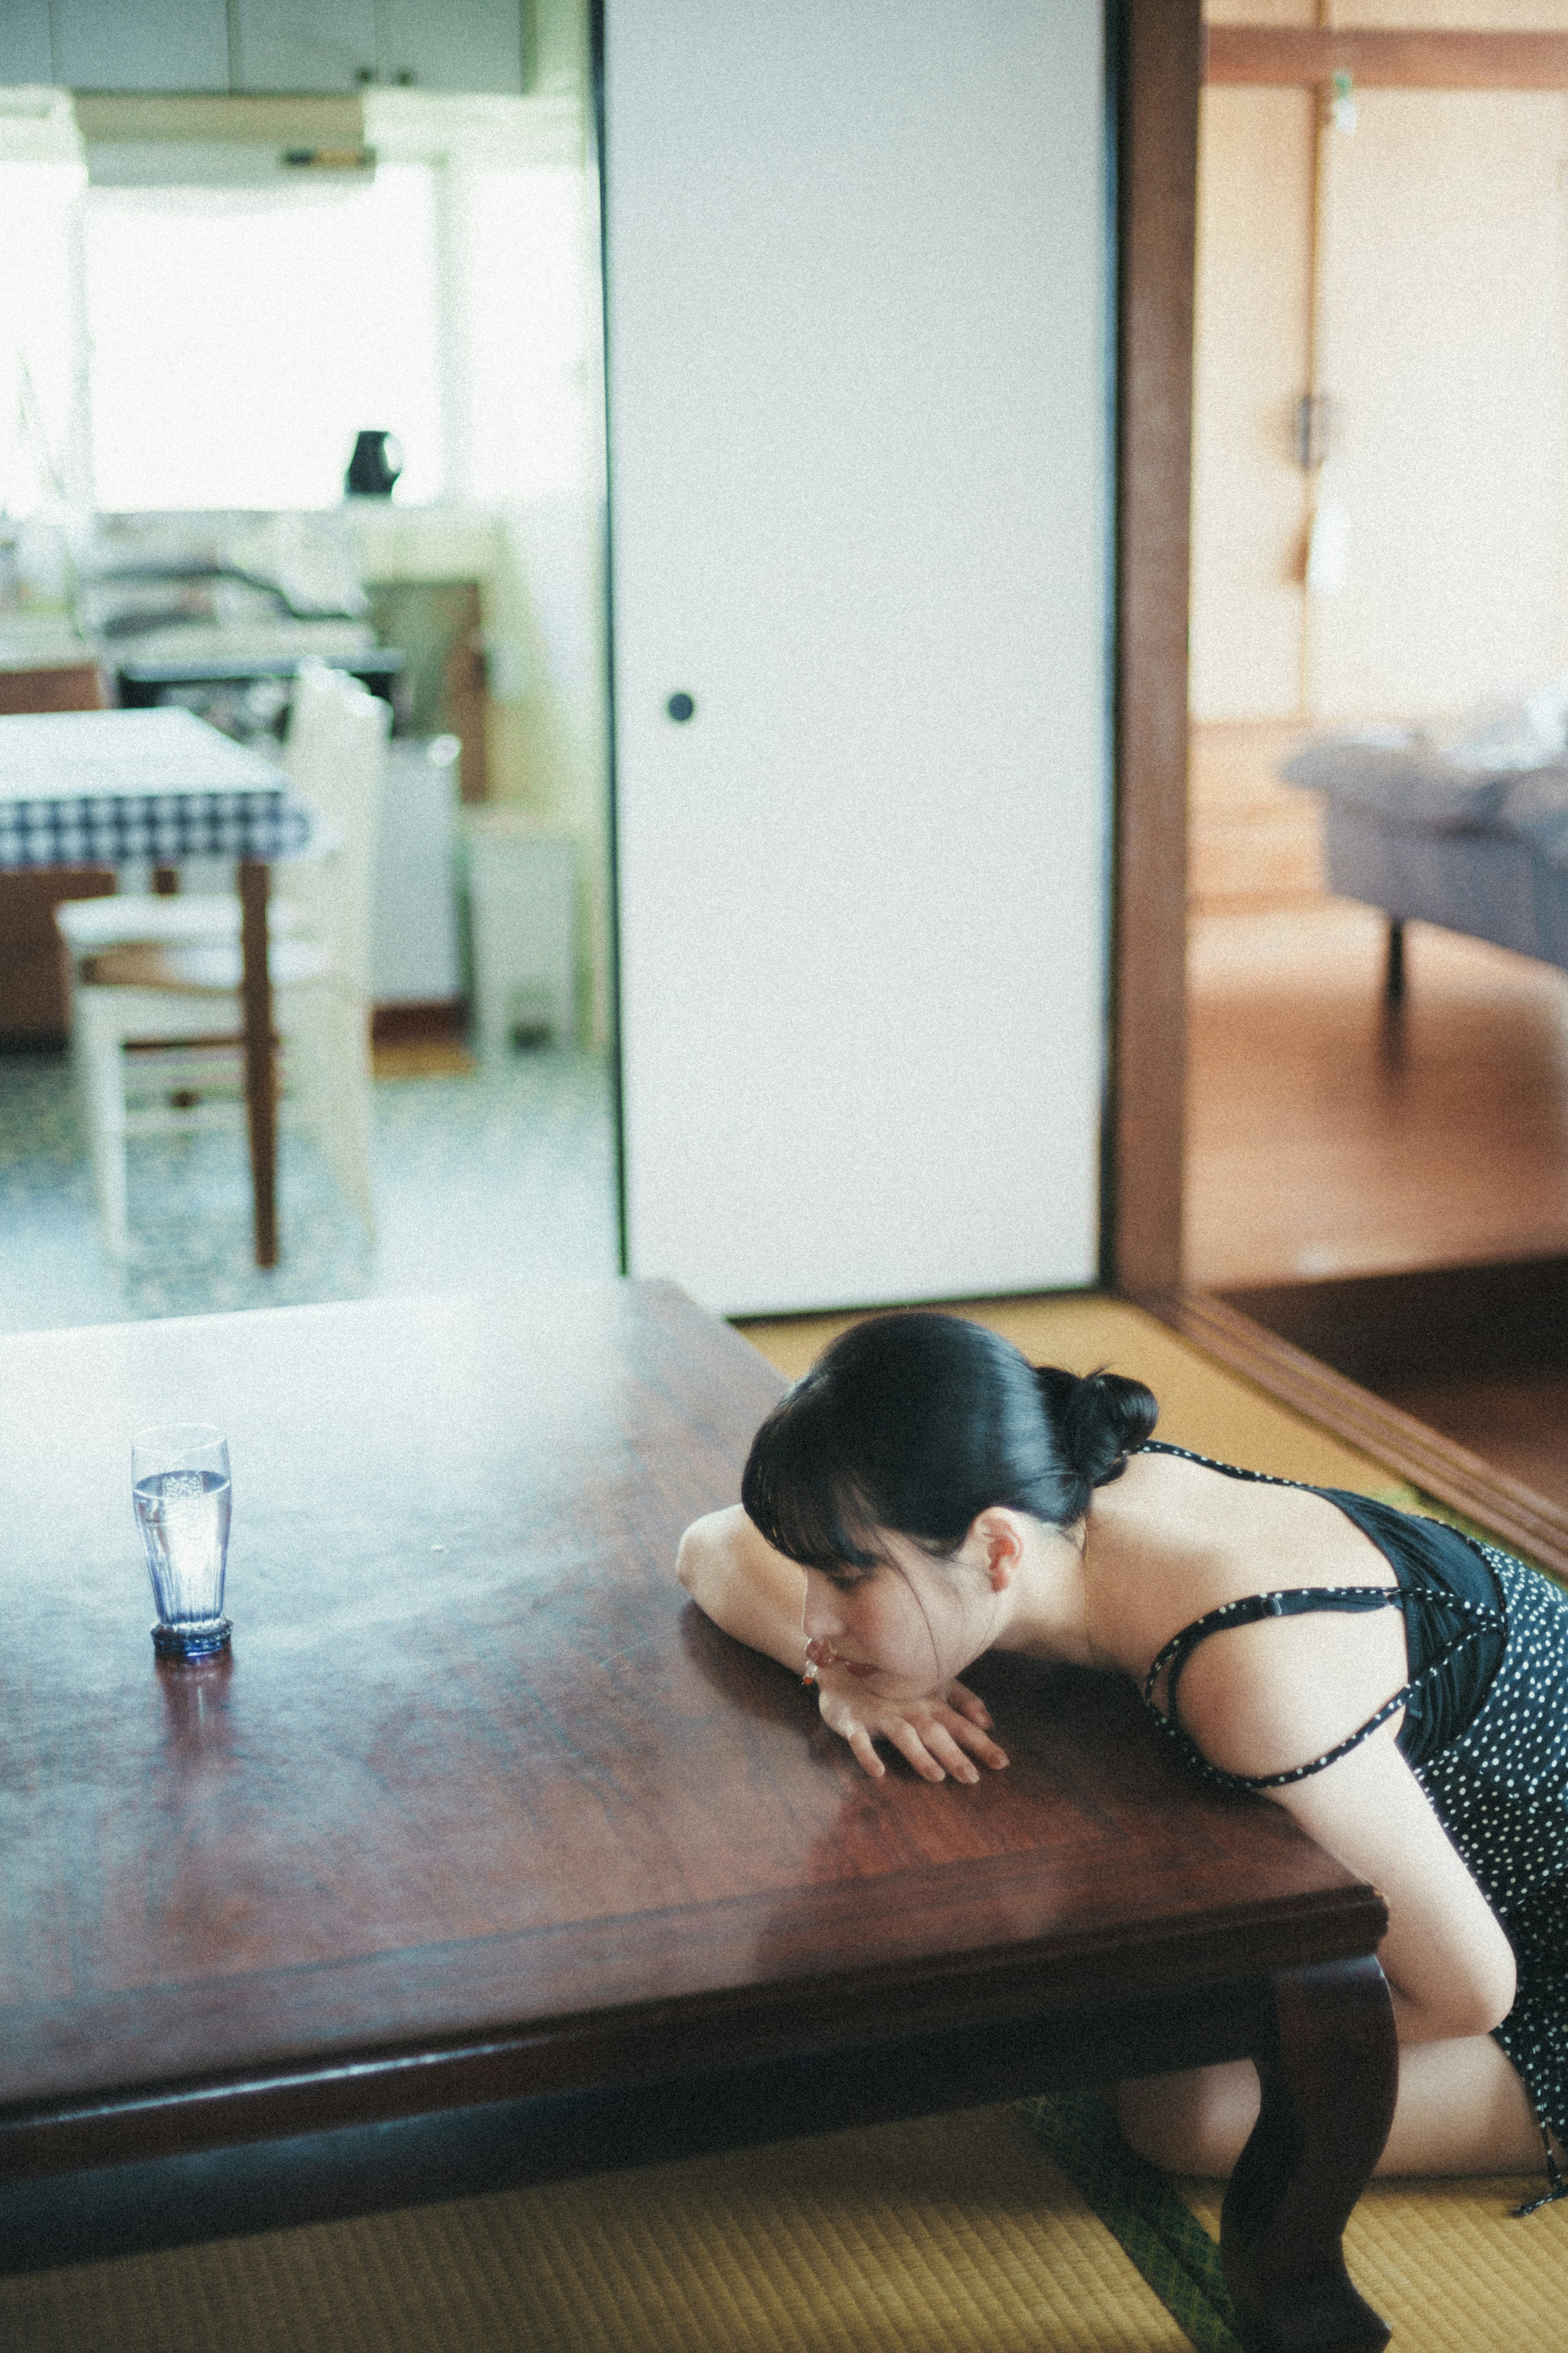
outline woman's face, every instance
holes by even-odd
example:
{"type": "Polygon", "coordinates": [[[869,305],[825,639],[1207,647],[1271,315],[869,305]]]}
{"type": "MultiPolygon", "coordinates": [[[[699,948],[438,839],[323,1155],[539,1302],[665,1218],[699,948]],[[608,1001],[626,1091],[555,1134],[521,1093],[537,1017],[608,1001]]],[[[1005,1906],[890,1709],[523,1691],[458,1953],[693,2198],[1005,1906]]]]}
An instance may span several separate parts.
{"type": "Polygon", "coordinates": [[[933,1560],[908,1537],[879,1530],[868,1546],[879,1555],[879,1565],[844,1584],[808,1567],[803,1622],[809,1659],[819,1667],[836,1664],[846,1668],[875,1695],[889,1698],[921,1696],[942,1689],[989,1646],[998,1602],[973,1539],[950,1560],[933,1560]]]}

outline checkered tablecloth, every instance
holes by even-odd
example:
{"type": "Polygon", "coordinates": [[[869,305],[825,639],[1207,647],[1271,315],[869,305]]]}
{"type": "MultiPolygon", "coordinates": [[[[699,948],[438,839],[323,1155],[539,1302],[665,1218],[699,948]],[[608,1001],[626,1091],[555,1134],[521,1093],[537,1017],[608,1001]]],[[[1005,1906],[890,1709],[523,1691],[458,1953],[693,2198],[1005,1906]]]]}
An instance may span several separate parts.
{"type": "Polygon", "coordinates": [[[282,770],[182,710],[153,710],[0,717],[0,871],[87,865],[174,864],[195,857],[274,860],[301,853],[312,841],[313,812],[291,794],[282,770]]]}

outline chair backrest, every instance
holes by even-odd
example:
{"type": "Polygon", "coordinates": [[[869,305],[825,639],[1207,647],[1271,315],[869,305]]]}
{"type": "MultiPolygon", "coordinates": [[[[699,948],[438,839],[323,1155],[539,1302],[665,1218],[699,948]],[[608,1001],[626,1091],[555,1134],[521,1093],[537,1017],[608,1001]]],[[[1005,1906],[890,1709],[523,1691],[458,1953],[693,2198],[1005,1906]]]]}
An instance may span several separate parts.
{"type": "Polygon", "coordinates": [[[333,847],[327,857],[304,860],[289,869],[285,886],[289,896],[307,908],[318,936],[329,942],[345,986],[356,997],[369,999],[372,913],[377,828],[390,707],[344,673],[313,663],[302,667],[296,681],[286,754],[291,782],[323,820],[333,847]]]}

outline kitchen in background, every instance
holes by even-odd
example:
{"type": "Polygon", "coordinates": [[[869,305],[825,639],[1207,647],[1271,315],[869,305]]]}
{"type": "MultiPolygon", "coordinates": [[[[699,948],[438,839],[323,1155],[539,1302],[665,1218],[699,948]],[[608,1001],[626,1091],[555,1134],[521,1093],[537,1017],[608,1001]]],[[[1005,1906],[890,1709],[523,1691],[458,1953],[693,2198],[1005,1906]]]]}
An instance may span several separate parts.
{"type": "MultiPolygon", "coordinates": [[[[468,89],[432,88],[433,71],[332,45],[331,10],[321,11],[305,61],[267,47],[290,12],[217,5],[231,35],[223,62],[158,42],[159,13],[57,8],[47,64],[16,55],[26,27],[0,28],[0,707],[177,702],[240,739],[279,733],[296,662],[312,655],[350,670],[394,706],[382,818],[374,952],[379,1115],[437,1184],[428,1142],[414,1148],[410,1111],[421,1088],[447,1090],[431,1117],[450,1136],[458,1104],[501,1090],[480,1119],[495,1186],[519,1194],[496,1218],[529,1237],[533,1271],[549,1239],[549,1186],[573,1196],[562,1272],[612,1266],[614,1231],[607,1072],[606,755],[602,610],[602,438],[596,199],[588,139],[585,12],[570,2],[508,15],[468,89]],[[524,1122],[510,1162],[495,1123],[524,1122]],[[389,461],[365,479],[365,444],[389,461]]],[[[0,1039],[15,1050],[0,1067],[0,1190],[19,1167],[36,1197],[69,1141],[69,1098],[58,1050],[66,1018],[46,881],[0,878],[0,1039]]],[[[430,1252],[384,1232],[370,1259],[307,1243],[298,1219],[295,1247],[266,1296],[341,1296],[427,1277],[430,1252]]],[[[169,1292],[151,1211],[117,1308],[94,1294],[82,1313],[157,1313],[194,1303],[247,1304],[254,1275],[203,1303],[169,1292]]],[[[0,1268],[0,1323],[82,1320],[10,1297],[0,1268]]],[[[186,870],[187,888],[228,883],[186,870]]]]}

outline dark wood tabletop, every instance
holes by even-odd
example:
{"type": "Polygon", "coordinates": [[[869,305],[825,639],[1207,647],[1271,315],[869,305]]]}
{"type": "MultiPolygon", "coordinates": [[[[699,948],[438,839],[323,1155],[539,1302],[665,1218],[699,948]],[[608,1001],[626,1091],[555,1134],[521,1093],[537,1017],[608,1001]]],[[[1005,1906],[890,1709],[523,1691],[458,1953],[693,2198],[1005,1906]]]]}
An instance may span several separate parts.
{"type": "Polygon", "coordinates": [[[816,2070],[810,2117],[820,2124],[1250,2052],[1295,2120],[1268,2126],[1226,2251],[1261,2344],[1276,2342],[1269,2297],[1335,2268],[1339,2230],[1387,2131],[1394,2047],[1375,1950],[1382,1903],[1268,1804],[1207,1790],[1185,1776],[1117,1681],[993,1659],[977,1671],[1013,1764],[973,1787],[924,1784],[899,1763],[870,1783],[790,1674],[716,1633],[672,1581],[677,1538],[693,1515],[734,1498],[748,1439],[782,1384],[750,1346],[665,1284],[621,1284],[313,1308],[0,1339],[0,1540],[8,1634],[0,1665],[0,2183],[419,2115],[750,2074],[756,2137],[803,2127],[780,2070],[816,2070]],[[159,1665],[128,1483],[132,1430],[180,1418],[224,1427],[233,1453],[232,1655],[198,1668],[159,1665]],[[1314,2188],[1284,2147],[1308,2110],[1314,2188]]]}

